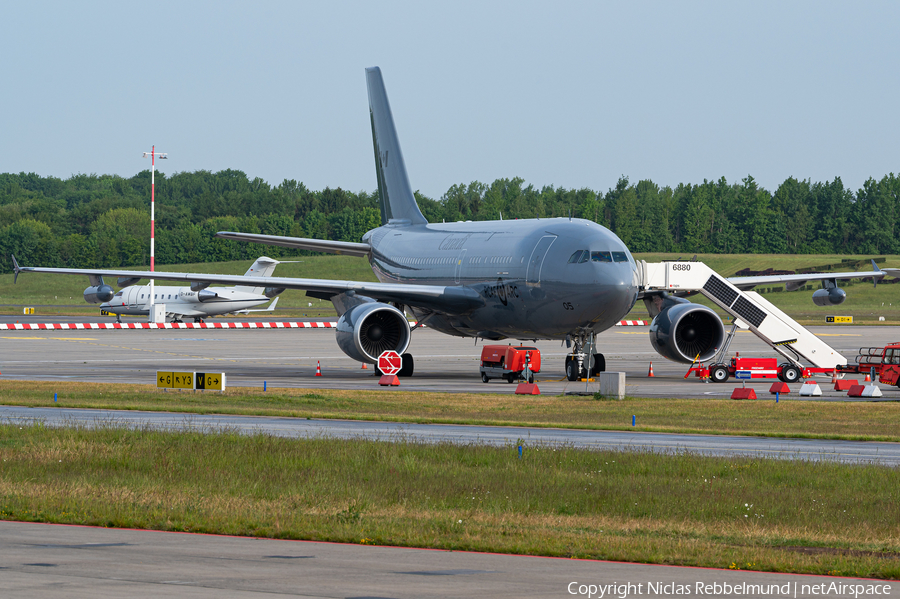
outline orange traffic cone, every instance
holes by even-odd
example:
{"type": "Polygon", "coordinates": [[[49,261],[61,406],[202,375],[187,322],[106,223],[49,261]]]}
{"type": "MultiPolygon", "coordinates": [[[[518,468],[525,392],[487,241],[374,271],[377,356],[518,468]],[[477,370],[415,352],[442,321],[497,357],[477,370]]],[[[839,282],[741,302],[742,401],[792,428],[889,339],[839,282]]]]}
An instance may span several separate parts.
{"type": "Polygon", "coordinates": [[[865,376],[864,382],[871,382],[872,380],[869,372],[865,376]]]}
{"type": "Polygon", "coordinates": [[[652,362],[650,362],[648,374],[647,376],[650,377],[655,377],[654,372],[653,374],[652,362]]]}
{"type": "Polygon", "coordinates": [[[833,369],[833,374],[831,383],[832,383],[833,386],[837,381],[836,369],[833,369]]]}
{"type": "Polygon", "coordinates": [[[317,359],[317,367],[315,376],[320,377],[322,376],[320,365],[320,363],[317,359]]]}
{"type": "Polygon", "coordinates": [[[364,362],[363,361],[361,368],[362,369],[367,369],[367,364],[364,362]]]}

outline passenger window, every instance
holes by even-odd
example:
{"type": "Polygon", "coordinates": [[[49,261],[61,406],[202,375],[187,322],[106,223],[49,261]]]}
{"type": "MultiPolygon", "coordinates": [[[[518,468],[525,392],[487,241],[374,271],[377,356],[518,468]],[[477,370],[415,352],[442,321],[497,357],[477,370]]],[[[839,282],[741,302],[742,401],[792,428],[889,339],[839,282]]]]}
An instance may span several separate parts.
{"type": "Polygon", "coordinates": [[[615,262],[628,262],[627,255],[623,252],[612,252],[613,258],[615,262]]]}
{"type": "Polygon", "coordinates": [[[591,253],[591,258],[593,262],[603,262],[612,263],[612,254],[608,251],[596,251],[591,253]]]}
{"type": "Polygon", "coordinates": [[[583,250],[578,250],[569,258],[568,262],[569,264],[574,263],[578,263],[580,259],[583,252],[583,250]]]}

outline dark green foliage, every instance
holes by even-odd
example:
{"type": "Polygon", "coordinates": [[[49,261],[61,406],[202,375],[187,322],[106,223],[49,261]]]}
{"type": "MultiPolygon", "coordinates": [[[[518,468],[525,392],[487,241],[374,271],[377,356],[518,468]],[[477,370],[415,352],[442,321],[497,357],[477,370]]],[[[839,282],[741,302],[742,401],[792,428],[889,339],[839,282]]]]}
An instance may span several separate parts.
{"type": "MultiPolygon", "coordinates": [[[[760,187],[751,176],[731,185],[724,179],[664,188],[647,179],[633,184],[624,176],[607,192],[526,185],[522,178],[498,179],[489,185],[476,181],[452,186],[438,201],[415,193],[419,206],[429,222],[564,217],[587,218],[614,230],[633,252],[718,253],[819,253],[900,254],[900,178],[890,174],[878,181],[870,178],[855,195],[838,178],[824,183],[787,179],[772,193],[760,187]]],[[[212,237],[217,231],[225,230],[359,242],[365,232],[381,224],[377,191],[352,193],[340,188],[312,191],[293,179],[274,187],[259,178],[249,179],[244,172],[230,169],[216,173],[205,171],[156,175],[157,263],[164,264],[249,260],[264,254],[277,258],[303,253],[279,247],[223,241],[212,237]]],[[[129,179],[110,175],[77,175],[65,180],[28,173],[0,175],[0,273],[12,270],[7,255],[14,252],[27,265],[96,267],[149,266],[150,171],[144,171],[129,179]]]]}

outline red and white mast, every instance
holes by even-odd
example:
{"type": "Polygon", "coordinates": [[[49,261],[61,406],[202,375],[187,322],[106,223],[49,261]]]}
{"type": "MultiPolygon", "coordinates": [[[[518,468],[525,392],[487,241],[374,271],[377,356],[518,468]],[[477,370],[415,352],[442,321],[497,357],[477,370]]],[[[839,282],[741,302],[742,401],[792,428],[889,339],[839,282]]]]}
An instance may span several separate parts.
{"type": "MultiPolygon", "coordinates": [[[[155,157],[158,156],[162,159],[167,159],[167,153],[155,153],[155,145],[153,145],[150,153],[151,159],[151,224],[150,247],[150,271],[155,272],[155,157]]],[[[153,319],[154,289],[154,279],[150,278],[149,293],[150,318],[153,319]]],[[[147,157],[148,153],[144,152],[142,157],[147,157]]]]}

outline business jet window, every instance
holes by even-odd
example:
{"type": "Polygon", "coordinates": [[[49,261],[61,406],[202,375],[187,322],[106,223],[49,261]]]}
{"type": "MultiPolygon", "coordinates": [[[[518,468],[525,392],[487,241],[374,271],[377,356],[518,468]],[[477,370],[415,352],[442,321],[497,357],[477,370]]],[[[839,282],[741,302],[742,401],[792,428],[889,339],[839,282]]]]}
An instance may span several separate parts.
{"type": "Polygon", "coordinates": [[[623,252],[612,252],[614,261],[617,262],[628,262],[627,255],[623,252]]]}
{"type": "Polygon", "coordinates": [[[591,253],[591,260],[594,262],[604,262],[609,263],[613,262],[612,255],[609,251],[595,251],[591,253]]]}
{"type": "Polygon", "coordinates": [[[574,263],[578,263],[584,250],[578,250],[569,258],[568,263],[570,264],[574,263]]]}

